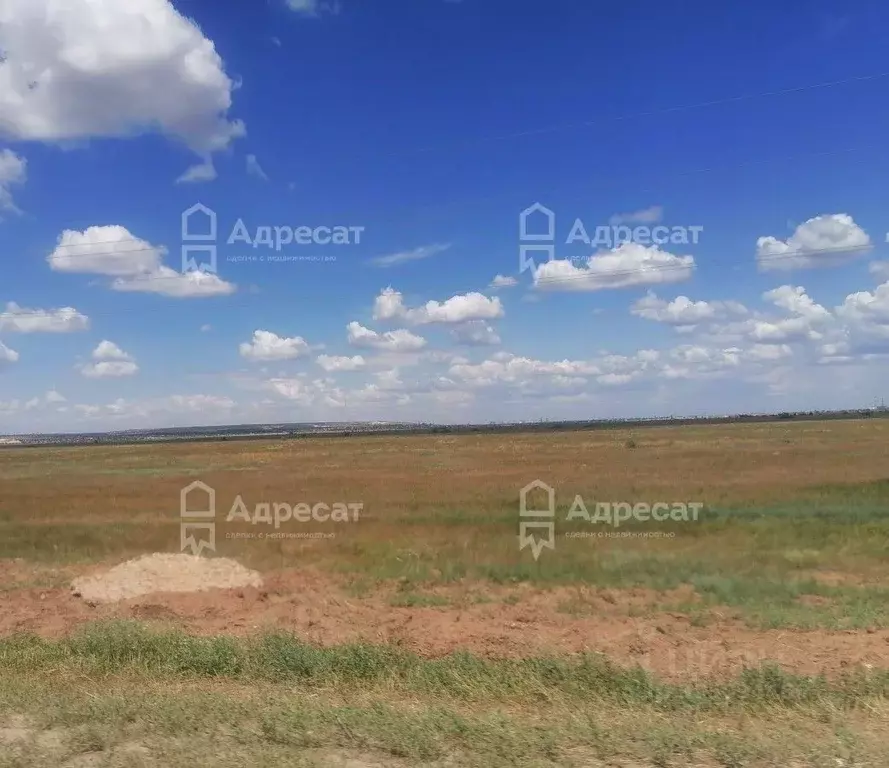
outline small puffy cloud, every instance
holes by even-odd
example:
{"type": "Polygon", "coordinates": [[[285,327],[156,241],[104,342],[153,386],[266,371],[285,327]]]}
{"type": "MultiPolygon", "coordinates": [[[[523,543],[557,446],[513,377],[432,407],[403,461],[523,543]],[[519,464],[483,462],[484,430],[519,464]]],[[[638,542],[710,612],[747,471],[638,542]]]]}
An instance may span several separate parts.
{"type": "Polygon", "coordinates": [[[256,329],[251,342],[242,343],[239,348],[240,355],[247,359],[255,361],[275,361],[295,359],[308,353],[310,346],[302,337],[283,338],[272,332],[256,329]]]}
{"type": "Polygon", "coordinates": [[[5,0],[0,6],[0,47],[4,58],[0,76],[0,133],[17,140],[50,142],[129,136],[154,130],[184,143],[195,152],[205,156],[223,149],[246,132],[243,123],[228,117],[236,84],[228,75],[214,45],[193,21],[180,14],[169,0],[69,0],[59,3],[37,0],[5,0]]]}
{"type": "Polygon", "coordinates": [[[326,372],[345,372],[361,370],[365,367],[366,363],[365,359],[361,356],[333,356],[321,355],[315,360],[326,372]]]}
{"type": "Polygon", "coordinates": [[[364,348],[396,353],[416,352],[424,348],[427,343],[425,339],[412,333],[406,329],[402,329],[380,333],[371,330],[354,321],[347,326],[348,334],[348,341],[350,345],[359,348],[364,348]]]}
{"type": "Polygon", "coordinates": [[[747,313],[746,308],[738,302],[730,301],[725,302],[717,301],[710,302],[702,301],[693,301],[685,296],[680,296],[669,302],[659,298],[652,291],[631,306],[631,313],[636,316],[674,326],[681,329],[696,327],[699,323],[715,320],[730,315],[743,315],[747,313]]]}
{"type": "Polygon", "coordinates": [[[824,320],[831,318],[831,313],[808,296],[804,287],[784,285],[763,294],[764,299],[792,314],[807,318],[824,320]]]}
{"type": "Polygon", "coordinates": [[[217,173],[213,159],[208,157],[203,162],[195,164],[187,168],[176,180],[176,184],[197,183],[202,183],[212,181],[217,178],[217,173]]]}
{"type": "Polygon", "coordinates": [[[10,188],[14,185],[19,185],[25,182],[27,177],[27,160],[8,149],[2,149],[0,153],[0,211],[20,212],[14,201],[10,188]]]}
{"type": "Polygon", "coordinates": [[[858,253],[871,247],[871,239],[854,221],[848,214],[831,214],[814,217],[799,225],[789,239],[783,241],[771,236],[761,237],[757,240],[757,260],[761,270],[784,270],[836,265],[842,263],[858,253]]]}
{"type": "Polygon", "coordinates": [[[496,289],[515,287],[519,282],[517,278],[513,276],[505,276],[498,274],[491,282],[488,289],[496,289]]]}
{"type": "Polygon", "coordinates": [[[168,250],[162,246],[156,246],[131,234],[126,228],[118,225],[90,227],[83,231],[64,230],[54,250],[46,259],[53,271],[107,276],[116,278],[110,284],[112,291],[152,293],[174,298],[193,298],[228,295],[236,292],[236,286],[221,279],[215,274],[202,271],[179,272],[161,263],[168,250]]]}
{"type": "Polygon", "coordinates": [[[645,246],[635,243],[627,242],[609,251],[589,257],[585,263],[579,265],[570,260],[554,260],[540,264],[534,271],[534,287],[539,290],[584,292],[644,285],[651,285],[681,282],[690,278],[695,267],[694,257],[690,256],[676,256],[660,249],[656,246],[645,246]]]}
{"type": "Polygon", "coordinates": [[[663,207],[659,205],[655,205],[648,208],[626,213],[616,214],[610,217],[609,222],[612,225],[631,224],[655,224],[661,221],[663,217],[663,207]]]}
{"type": "Polygon", "coordinates": [[[287,7],[292,11],[302,16],[310,18],[318,18],[324,13],[336,15],[340,10],[340,5],[338,0],[286,0],[287,7]]]}
{"type": "Polygon", "coordinates": [[[874,261],[869,266],[869,272],[880,280],[889,280],[889,261],[874,261]]]}
{"type": "Polygon", "coordinates": [[[46,393],[45,397],[45,401],[50,404],[55,404],[62,403],[66,402],[66,398],[55,390],[51,390],[46,393]]]}
{"type": "Polygon", "coordinates": [[[131,360],[131,357],[126,353],[116,344],[107,340],[102,340],[92,353],[93,360],[131,360]]]}
{"type": "Polygon", "coordinates": [[[246,170],[248,175],[263,180],[269,180],[267,175],[259,163],[256,156],[253,154],[248,154],[246,157],[246,170]]]}
{"type": "Polygon", "coordinates": [[[213,273],[202,271],[190,271],[182,273],[165,266],[159,266],[155,271],[126,278],[118,278],[111,283],[111,289],[120,292],[131,292],[152,293],[172,298],[199,298],[231,295],[237,290],[236,286],[223,280],[213,273]]]}
{"type": "Polygon", "coordinates": [[[49,310],[24,308],[10,301],[6,306],[6,311],[0,312],[0,331],[24,333],[67,333],[87,330],[90,326],[89,318],[70,307],[49,310]]]}
{"type": "Polygon", "coordinates": [[[452,335],[456,343],[471,346],[492,346],[501,344],[501,339],[495,330],[489,325],[483,321],[474,321],[459,326],[452,331],[452,335]]]}
{"type": "Polygon", "coordinates": [[[371,259],[370,263],[379,267],[389,267],[404,263],[426,259],[446,251],[451,247],[450,244],[439,244],[441,243],[422,246],[415,249],[391,254],[371,259]]]}
{"type": "Polygon", "coordinates": [[[90,378],[117,378],[131,376],[138,372],[138,367],[132,357],[111,341],[102,340],[92,352],[93,363],[84,365],[80,369],[83,376],[90,378]]]}
{"type": "Polygon", "coordinates": [[[399,319],[414,325],[439,324],[458,324],[478,320],[491,320],[500,318],[505,314],[499,297],[490,298],[476,292],[453,296],[444,302],[430,301],[420,308],[407,308],[404,304],[402,294],[389,286],[376,298],[374,308],[374,319],[381,320],[399,319]]]}
{"type": "Polygon", "coordinates": [[[0,369],[2,369],[5,365],[15,363],[19,360],[19,353],[9,348],[0,341],[0,369]]]}

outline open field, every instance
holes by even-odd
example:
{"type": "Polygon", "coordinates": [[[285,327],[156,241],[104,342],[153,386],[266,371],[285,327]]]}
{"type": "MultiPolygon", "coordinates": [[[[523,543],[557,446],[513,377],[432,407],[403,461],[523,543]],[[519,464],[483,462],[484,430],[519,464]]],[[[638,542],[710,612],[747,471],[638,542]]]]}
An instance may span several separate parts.
{"type": "Polygon", "coordinates": [[[886,766],[889,760],[889,420],[651,427],[589,432],[340,438],[3,450],[0,460],[0,765],[368,765],[886,766]],[[197,479],[216,489],[217,552],[263,574],[263,587],[143,596],[115,603],[91,603],[70,593],[71,578],[96,573],[141,554],[180,550],[180,489],[197,479]],[[362,503],[358,521],[286,523],[279,530],[312,534],[312,538],[235,538],[270,528],[224,518],[238,495],[249,510],[262,503],[362,503]],[[518,547],[520,489],[537,478],[556,488],[556,547],[536,559],[518,547]],[[618,528],[565,517],[579,494],[592,514],[597,502],[703,503],[698,520],[626,521],[618,528]],[[572,536],[608,531],[632,537],[572,536]]]}

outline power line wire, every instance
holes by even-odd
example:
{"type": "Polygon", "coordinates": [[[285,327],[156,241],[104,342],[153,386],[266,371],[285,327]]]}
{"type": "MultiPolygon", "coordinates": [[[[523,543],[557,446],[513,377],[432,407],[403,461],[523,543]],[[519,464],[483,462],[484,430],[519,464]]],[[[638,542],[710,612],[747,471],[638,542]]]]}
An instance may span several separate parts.
{"type": "Polygon", "coordinates": [[[472,139],[450,145],[444,145],[406,150],[392,153],[388,156],[426,153],[445,147],[464,147],[493,142],[546,134],[609,123],[667,114],[743,102],[757,99],[791,95],[797,93],[877,80],[889,77],[889,71],[788,88],[733,96],[624,114],[598,117],[590,120],[556,125],[472,139]]]}

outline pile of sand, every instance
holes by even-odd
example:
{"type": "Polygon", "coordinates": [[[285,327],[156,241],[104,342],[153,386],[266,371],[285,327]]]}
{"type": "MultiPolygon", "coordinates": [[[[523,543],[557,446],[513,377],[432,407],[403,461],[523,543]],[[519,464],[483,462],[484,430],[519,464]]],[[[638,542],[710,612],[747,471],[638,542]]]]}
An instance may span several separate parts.
{"type": "Polygon", "coordinates": [[[114,602],[153,593],[168,592],[185,593],[211,590],[261,586],[262,580],[258,573],[245,568],[235,561],[227,558],[206,558],[185,554],[167,554],[155,553],[125,562],[103,573],[75,579],[71,585],[74,594],[92,602],[114,602]]]}

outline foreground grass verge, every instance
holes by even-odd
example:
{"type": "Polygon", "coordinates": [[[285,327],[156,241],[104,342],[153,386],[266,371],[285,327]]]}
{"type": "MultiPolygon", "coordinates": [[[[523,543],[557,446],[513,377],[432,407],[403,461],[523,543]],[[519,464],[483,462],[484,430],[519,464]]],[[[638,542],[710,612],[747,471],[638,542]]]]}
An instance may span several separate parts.
{"type": "Polygon", "coordinates": [[[93,625],[64,640],[49,642],[25,635],[0,640],[0,722],[0,741],[0,766],[87,765],[347,765],[403,765],[494,766],[505,765],[748,766],[883,766],[889,763],[889,672],[855,673],[833,681],[790,675],[771,668],[749,669],[734,679],[683,686],[663,683],[641,670],[623,670],[596,656],[489,661],[463,654],[428,661],[395,648],[357,645],[318,649],[288,635],[266,635],[240,641],[228,638],[197,638],[174,632],[156,632],[134,623],[93,625]]]}

